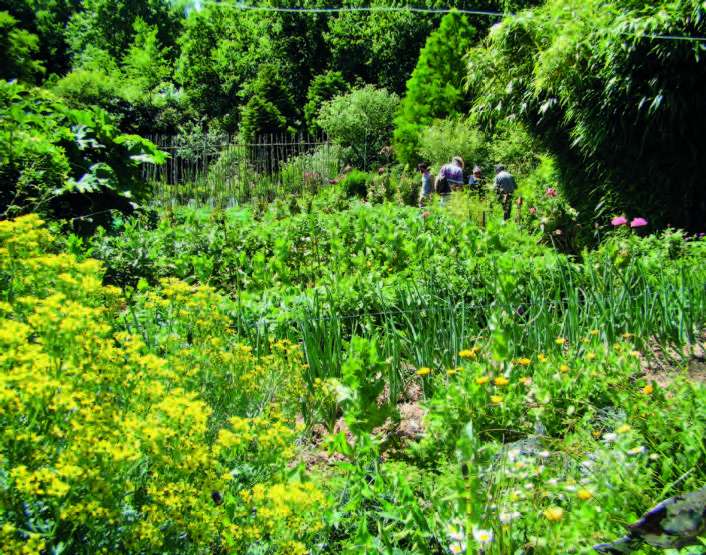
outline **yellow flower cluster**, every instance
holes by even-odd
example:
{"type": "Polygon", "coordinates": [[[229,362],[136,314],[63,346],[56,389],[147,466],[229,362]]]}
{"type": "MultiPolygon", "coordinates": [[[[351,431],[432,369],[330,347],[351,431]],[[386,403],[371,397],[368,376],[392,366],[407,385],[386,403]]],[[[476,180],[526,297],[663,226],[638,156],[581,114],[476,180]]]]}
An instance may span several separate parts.
{"type": "Polygon", "coordinates": [[[125,331],[119,312],[125,302],[117,289],[103,286],[100,262],[47,252],[53,241],[36,215],[0,222],[0,283],[5,284],[0,312],[0,473],[5,476],[0,517],[0,542],[4,553],[39,553],[62,545],[69,552],[87,550],[100,553],[99,545],[123,545],[135,552],[207,551],[220,550],[216,542],[228,545],[231,552],[246,552],[258,529],[268,540],[292,553],[305,552],[304,543],[315,531],[324,497],[312,484],[286,484],[287,465],[293,454],[297,431],[290,418],[280,414],[277,401],[294,393],[301,378],[302,357],[297,346],[282,340],[273,346],[271,355],[259,357],[233,340],[225,300],[209,287],[197,287],[174,280],[164,281],[158,289],[139,295],[133,308],[135,327],[125,331]],[[257,480],[265,495],[257,502],[239,493],[243,487],[232,472],[240,463],[263,469],[257,480]],[[44,524],[39,528],[33,524],[40,513],[44,524]],[[250,516],[256,502],[258,517],[250,516]]]}

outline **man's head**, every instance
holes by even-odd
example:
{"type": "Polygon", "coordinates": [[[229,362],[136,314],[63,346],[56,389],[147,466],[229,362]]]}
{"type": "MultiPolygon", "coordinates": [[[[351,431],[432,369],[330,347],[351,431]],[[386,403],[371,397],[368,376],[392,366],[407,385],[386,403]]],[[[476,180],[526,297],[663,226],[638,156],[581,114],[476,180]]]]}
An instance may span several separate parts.
{"type": "Polygon", "coordinates": [[[419,163],[417,167],[418,171],[422,173],[424,173],[427,171],[428,167],[426,163],[419,163]]]}
{"type": "Polygon", "coordinates": [[[461,168],[464,168],[464,162],[462,158],[458,156],[454,157],[453,156],[452,162],[461,168]]]}
{"type": "Polygon", "coordinates": [[[481,169],[478,165],[473,168],[473,172],[472,172],[475,177],[480,177],[481,173],[481,169]]]}
{"type": "Polygon", "coordinates": [[[505,169],[504,165],[500,164],[497,164],[495,167],[495,173],[498,174],[503,171],[505,171],[505,169]]]}

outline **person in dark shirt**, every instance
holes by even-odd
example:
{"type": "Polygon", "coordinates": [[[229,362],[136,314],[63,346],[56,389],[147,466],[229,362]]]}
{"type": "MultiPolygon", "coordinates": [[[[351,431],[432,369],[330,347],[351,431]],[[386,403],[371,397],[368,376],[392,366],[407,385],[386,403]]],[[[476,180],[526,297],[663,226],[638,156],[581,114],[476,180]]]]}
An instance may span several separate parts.
{"type": "Polygon", "coordinates": [[[503,207],[503,216],[505,220],[509,220],[511,212],[513,194],[517,187],[513,176],[507,171],[503,165],[500,164],[495,167],[496,174],[494,184],[498,199],[503,207]]]}

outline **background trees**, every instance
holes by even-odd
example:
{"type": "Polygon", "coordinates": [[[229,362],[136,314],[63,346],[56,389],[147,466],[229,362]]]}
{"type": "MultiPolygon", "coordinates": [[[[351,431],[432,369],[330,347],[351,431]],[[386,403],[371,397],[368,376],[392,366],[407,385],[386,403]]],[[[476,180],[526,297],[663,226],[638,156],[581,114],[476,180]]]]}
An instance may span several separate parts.
{"type": "Polygon", "coordinates": [[[7,12],[0,10],[0,50],[3,54],[0,64],[0,79],[17,79],[29,82],[33,82],[44,72],[44,68],[40,62],[34,59],[39,50],[37,36],[23,29],[17,28],[17,20],[7,12]]]}
{"type": "Polygon", "coordinates": [[[148,25],[156,28],[158,41],[163,47],[170,48],[174,47],[182,26],[182,14],[167,0],[82,0],[81,9],[71,16],[67,36],[71,52],[75,57],[89,47],[105,50],[115,59],[121,59],[132,43],[138,31],[134,23],[139,19],[148,25]]]}
{"type": "MultiPolygon", "coordinates": [[[[704,6],[695,0],[626,1],[532,0],[413,0],[343,0],[342,7],[463,7],[504,13],[508,16],[415,13],[411,11],[298,13],[241,10],[235,3],[156,0],[0,0],[0,77],[49,88],[71,108],[98,107],[108,112],[122,131],[143,134],[239,134],[244,141],[265,133],[330,131],[358,164],[373,164],[371,147],[390,144],[386,120],[398,94],[402,99],[395,116],[394,146],[398,162],[409,166],[423,156],[461,146],[457,140],[441,140],[440,130],[458,130],[469,151],[518,160],[532,144],[553,155],[566,193],[585,218],[621,211],[651,213],[656,224],[680,224],[695,229],[706,217],[706,198],[699,177],[704,173],[703,140],[697,130],[705,121],[703,52],[706,42],[688,39],[705,35],[704,6]],[[373,127],[365,132],[353,124],[354,115],[373,127]],[[329,101],[345,114],[321,109],[329,101]],[[356,98],[375,99],[370,110],[356,98]],[[382,101],[381,88],[391,93],[382,101]]],[[[252,0],[254,7],[320,8],[332,5],[326,0],[252,0]]]]}
{"type": "Polygon", "coordinates": [[[15,20],[16,29],[21,29],[36,36],[38,48],[35,57],[38,63],[46,68],[46,75],[66,73],[70,66],[70,59],[67,40],[67,25],[72,16],[79,10],[82,4],[81,0],[0,0],[0,11],[7,11],[15,20]]]}

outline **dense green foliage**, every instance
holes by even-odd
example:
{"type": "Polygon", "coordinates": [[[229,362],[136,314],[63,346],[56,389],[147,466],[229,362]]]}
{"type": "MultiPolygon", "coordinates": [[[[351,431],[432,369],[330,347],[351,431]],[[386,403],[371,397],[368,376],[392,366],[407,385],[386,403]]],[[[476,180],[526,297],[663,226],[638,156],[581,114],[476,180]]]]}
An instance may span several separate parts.
{"type": "Polygon", "coordinates": [[[307,101],[304,107],[304,115],[306,124],[309,130],[314,131],[318,129],[316,122],[320,108],[324,102],[330,100],[334,97],[348,92],[348,84],[343,77],[342,73],[337,71],[329,71],[314,77],[307,92],[307,101]]]}
{"type": "Polygon", "coordinates": [[[28,82],[34,82],[44,69],[40,62],[33,59],[38,52],[38,38],[27,31],[16,27],[17,20],[7,12],[0,11],[0,50],[3,54],[3,58],[0,62],[0,79],[17,79],[28,82]]]}
{"type": "Polygon", "coordinates": [[[277,67],[270,64],[265,64],[259,67],[257,76],[244,92],[249,98],[246,104],[242,108],[240,129],[241,133],[241,140],[246,144],[255,142],[258,137],[269,134],[284,134],[288,129],[293,130],[289,123],[294,124],[298,117],[299,111],[294,101],[293,94],[288,84],[280,73],[277,67]]]}
{"type": "Polygon", "coordinates": [[[234,553],[454,552],[473,546],[490,555],[522,551],[530,540],[534,554],[590,550],[592,544],[619,536],[625,524],[662,498],[699,487],[704,479],[705,387],[685,375],[644,373],[654,339],[676,346],[695,341],[706,312],[703,260],[706,244],[673,232],[645,238],[621,228],[579,263],[538,244],[538,236],[501,221],[483,230],[443,209],[421,217],[417,209],[353,204],[336,213],[321,211],[276,219],[274,210],[258,222],[244,209],[215,212],[184,209],[162,214],[157,224],[129,220],[122,235],[96,237],[90,249],[108,263],[108,279],[136,285],[119,289],[100,285],[103,271],[75,236],[55,241],[34,216],[0,222],[0,345],[0,406],[4,428],[0,465],[7,478],[0,486],[2,542],[11,551],[74,548],[93,552],[106,546],[127,553],[162,551],[190,554],[221,546],[234,553]]]}
{"type": "MultiPolygon", "coordinates": [[[[317,122],[323,104],[352,90],[372,86],[400,95],[401,103],[395,117],[395,161],[411,166],[422,158],[436,166],[455,150],[487,169],[499,161],[513,166],[522,178],[533,170],[537,155],[546,153],[556,158],[559,181],[585,229],[594,215],[604,218],[621,213],[646,216],[657,228],[669,223],[700,230],[706,206],[699,180],[703,171],[699,133],[687,132],[705,118],[698,92],[702,87],[702,42],[679,39],[703,34],[703,7],[695,0],[653,3],[552,0],[538,6],[538,2],[488,1],[473,4],[472,9],[517,12],[503,19],[477,15],[417,13],[409,11],[300,13],[241,10],[231,3],[112,0],[24,0],[0,3],[3,59],[0,65],[2,76],[32,83],[42,81],[75,109],[96,105],[114,116],[122,132],[149,135],[157,133],[195,137],[196,132],[236,135],[248,143],[261,135],[324,131],[317,122]],[[454,128],[468,138],[441,137],[438,130],[454,128]],[[468,62],[467,82],[459,68],[468,62]]],[[[371,129],[345,140],[349,161],[362,166],[390,160],[391,151],[374,161],[365,142],[379,130],[371,129]]],[[[255,0],[256,8],[320,8],[329,6],[324,0],[255,0]]],[[[408,5],[429,8],[470,8],[465,1],[421,0],[408,5]]],[[[373,0],[371,8],[400,7],[409,3],[373,0]]],[[[344,0],[342,8],[360,8],[359,0],[344,0]]],[[[375,147],[391,144],[388,136],[375,147]]]]}
{"type": "Polygon", "coordinates": [[[46,70],[46,75],[65,73],[70,67],[70,58],[67,26],[71,18],[82,6],[82,0],[0,0],[0,11],[7,11],[17,22],[17,31],[22,30],[36,36],[38,40],[38,56],[37,60],[46,70]]]}
{"type": "Polygon", "coordinates": [[[558,158],[564,190],[587,222],[592,215],[619,212],[648,215],[658,225],[671,224],[701,229],[706,213],[706,199],[701,177],[705,172],[702,134],[691,132],[706,122],[706,112],[699,92],[704,86],[703,43],[657,37],[653,35],[703,36],[706,32],[703,3],[690,0],[657,3],[550,0],[542,7],[508,18],[491,32],[487,45],[472,52],[469,64],[469,78],[477,115],[491,125],[507,117],[522,119],[558,158]]]}
{"type": "Polygon", "coordinates": [[[151,143],[138,136],[122,134],[106,113],[100,110],[74,110],[49,93],[38,89],[28,89],[20,85],[0,81],[0,111],[8,115],[0,120],[0,180],[3,185],[0,191],[0,216],[5,217],[33,211],[56,217],[67,218],[114,208],[131,211],[131,202],[140,202],[146,199],[146,184],[140,180],[139,165],[144,162],[159,162],[163,156],[151,143]]]}
{"type": "Polygon", "coordinates": [[[166,48],[174,47],[179,33],[182,21],[181,14],[166,0],[82,0],[81,9],[72,16],[67,32],[70,48],[74,56],[80,56],[87,50],[96,49],[105,51],[115,59],[121,59],[132,45],[139,30],[140,24],[156,27],[159,43],[166,48]]]}
{"type": "MultiPolygon", "coordinates": [[[[312,212],[286,216],[273,209],[257,222],[250,211],[236,210],[215,213],[185,209],[170,213],[152,230],[148,222],[130,221],[119,237],[105,235],[95,239],[93,254],[105,262],[110,280],[120,285],[134,285],[140,277],[152,284],[167,276],[207,283],[238,296],[248,319],[271,318],[280,323],[295,319],[313,295],[326,302],[331,313],[373,313],[388,310],[400,302],[429,304],[444,299],[462,300],[470,307],[477,307],[474,317],[480,326],[502,305],[511,321],[518,306],[547,309],[546,321],[556,308],[559,313],[579,311],[586,320],[581,326],[592,326],[603,317],[602,331],[617,339],[624,330],[637,331],[641,323],[634,318],[645,302],[670,304],[670,295],[687,296],[699,288],[699,273],[682,274],[703,255],[704,242],[688,243],[681,234],[670,233],[661,238],[644,239],[619,233],[597,253],[586,253],[586,265],[574,265],[570,259],[541,244],[539,229],[532,232],[512,225],[493,227],[483,233],[475,224],[439,210],[423,219],[416,210],[384,204],[371,207],[353,202],[331,212],[316,204],[312,212]],[[654,278],[662,266],[674,268],[661,277],[670,284],[663,297],[654,298],[654,278]],[[584,306],[585,296],[598,298],[611,297],[584,306]],[[677,293],[681,279],[688,279],[688,288],[677,293]],[[616,292],[631,291],[626,299],[616,292]]],[[[524,319],[514,321],[525,348],[529,337],[541,337],[543,333],[536,319],[536,330],[524,329],[524,319]]],[[[560,319],[553,333],[570,336],[578,322],[560,319]]],[[[552,205],[539,204],[538,218],[551,215],[552,205]]],[[[696,319],[702,308],[697,301],[690,309],[696,319]]],[[[678,324],[665,315],[664,330],[678,324]]],[[[351,182],[366,178],[351,172],[351,182]]]]}
{"type": "MultiPolygon", "coordinates": [[[[646,509],[671,496],[702,488],[706,480],[706,388],[703,380],[706,319],[706,238],[662,225],[669,222],[701,232],[705,218],[703,140],[689,126],[703,123],[705,6],[695,0],[341,0],[248,0],[0,0],[0,436],[0,552],[11,554],[356,555],[361,553],[519,555],[590,554],[598,543],[617,539],[646,509]],[[458,154],[482,171],[479,179],[443,198],[419,194],[424,178],[410,166],[423,159],[433,173],[458,154]],[[503,162],[518,181],[511,206],[493,188],[493,165],[503,162]],[[500,13],[443,13],[448,6],[500,13]]],[[[658,518],[636,553],[696,555],[706,544],[702,528],[685,537],[685,522],[703,517],[700,506],[677,523],[658,518]]]]}
{"type": "Polygon", "coordinates": [[[416,67],[407,83],[405,95],[401,103],[399,113],[395,120],[394,144],[397,157],[403,163],[412,164],[418,161],[421,155],[419,151],[419,134],[436,119],[461,115],[467,112],[469,105],[468,99],[463,87],[465,76],[462,60],[472,45],[475,38],[475,30],[470,24],[467,16],[456,13],[450,13],[443,18],[439,27],[429,37],[420,54],[416,67]]]}
{"type": "Polygon", "coordinates": [[[96,238],[91,252],[107,262],[109,279],[137,285],[142,292],[168,275],[225,288],[239,301],[233,309],[233,329],[254,346],[266,349],[267,338],[286,336],[303,345],[306,364],[301,373],[309,396],[301,410],[307,422],[334,428],[340,415],[356,441],[336,433],[329,440],[345,461],[312,468],[325,474],[332,504],[326,539],[340,552],[387,547],[434,554],[450,544],[474,526],[496,531],[486,552],[502,554],[520,547],[532,534],[539,553],[553,553],[543,542],[587,549],[591,543],[620,533],[622,519],[632,520],[688,470],[691,490],[702,480],[703,386],[680,380],[662,388],[643,375],[639,350],[648,336],[681,343],[703,324],[706,302],[702,286],[704,241],[688,241],[678,232],[643,239],[624,229],[614,233],[580,264],[537,244],[538,236],[509,225],[493,225],[486,231],[437,209],[424,219],[415,209],[354,204],[339,213],[316,212],[278,219],[274,210],[258,222],[242,209],[217,213],[185,209],[166,214],[155,228],[132,221],[120,236],[96,238]],[[400,438],[394,424],[410,406],[404,399],[409,387],[422,388],[423,428],[414,438],[400,438]],[[396,405],[379,401],[384,390],[402,401],[396,405]],[[389,418],[382,430],[374,428],[389,418]]]}

